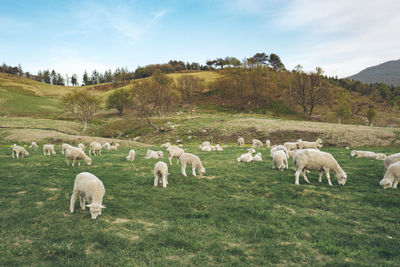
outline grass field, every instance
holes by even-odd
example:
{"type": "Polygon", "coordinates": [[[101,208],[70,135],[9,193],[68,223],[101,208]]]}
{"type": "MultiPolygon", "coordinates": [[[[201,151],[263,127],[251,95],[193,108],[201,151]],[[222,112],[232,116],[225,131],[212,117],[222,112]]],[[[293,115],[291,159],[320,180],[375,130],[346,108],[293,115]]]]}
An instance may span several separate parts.
{"type": "MultiPolygon", "coordinates": [[[[392,189],[384,190],[378,184],[384,173],[382,161],[350,158],[348,150],[333,148],[324,149],[334,155],[348,175],[347,184],[341,188],[333,178],[334,187],[329,187],[325,178],[321,184],[317,182],[317,173],[310,173],[311,186],[300,180],[301,186],[294,186],[294,173],[292,169],[282,172],[271,169],[271,161],[266,150],[260,149],[263,154],[264,162],[240,164],[234,160],[247,149],[232,147],[220,152],[200,152],[198,148],[190,147],[184,148],[199,155],[207,171],[203,178],[194,178],[187,169],[188,177],[181,176],[179,165],[170,166],[167,189],[153,187],[152,169],[157,160],[144,160],[145,148],[137,148],[137,157],[133,163],[125,161],[125,157],[130,148],[125,147],[113,152],[104,152],[102,156],[94,157],[92,166],[68,167],[60,153],[53,157],[44,157],[40,151],[32,152],[29,158],[17,160],[11,158],[11,149],[2,140],[0,148],[1,173],[0,178],[0,198],[2,209],[0,236],[0,266],[38,265],[43,266],[69,265],[74,266],[92,265],[105,266],[165,266],[174,265],[221,266],[316,265],[400,265],[399,207],[400,203],[400,191],[392,189]],[[69,202],[75,176],[81,171],[88,171],[98,176],[104,183],[106,191],[103,203],[108,208],[93,222],[88,211],[78,210],[78,202],[74,215],[69,212],[69,202]]],[[[368,148],[378,152],[392,153],[398,152],[398,148],[368,148]]]]}

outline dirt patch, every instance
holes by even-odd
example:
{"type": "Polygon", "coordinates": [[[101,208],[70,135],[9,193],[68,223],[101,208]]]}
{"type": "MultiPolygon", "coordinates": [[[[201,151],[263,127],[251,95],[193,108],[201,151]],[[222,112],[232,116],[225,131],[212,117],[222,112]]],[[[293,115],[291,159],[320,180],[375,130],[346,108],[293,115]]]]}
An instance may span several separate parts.
{"type": "Polygon", "coordinates": [[[37,206],[38,207],[42,207],[43,205],[43,203],[44,202],[40,201],[35,203],[37,206]]]}
{"type": "Polygon", "coordinates": [[[20,191],[15,194],[21,195],[27,193],[27,191],[20,191]]]}
{"type": "Polygon", "coordinates": [[[216,176],[208,175],[210,176],[203,176],[205,175],[197,177],[200,179],[205,179],[212,180],[216,178],[216,176]]]}
{"type": "Polygon", "coordinates": [[[60,190],[59,188],[44,188],[44,190],[52,192],[60,190]]]}
{"type": "Polygon", "coordinates": [[[118,224],[130,222],[133,220],[121,218],[117,218],[116,220],[111,223],[114,224],[118,224]]]}

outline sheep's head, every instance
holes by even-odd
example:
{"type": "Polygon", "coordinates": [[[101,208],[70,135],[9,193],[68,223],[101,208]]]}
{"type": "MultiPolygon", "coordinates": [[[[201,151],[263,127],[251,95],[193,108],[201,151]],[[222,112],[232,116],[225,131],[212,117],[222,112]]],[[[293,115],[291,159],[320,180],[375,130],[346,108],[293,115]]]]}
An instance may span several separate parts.
{"type": "Polygon", "coordinates": [[[106,207],[100,204],[88,204],[90,205],[85,205],[90,208],[91,217],[92,219],[96,219],[98,215],[101,215],[101,209],[107,208],[106,207]]]}
{"type": "Polygon", "coordinates": [[[92,161],[93,160],[89,157],[88,156],[85,160],[87,164],[87,165],[91,165],[92,161]]]}
{"type": "Polygon", "coordinates": [[[29,152],[25,151],[24,154],[25,156],[29,156],[29,152]]]}
{"type": "Polygon", "coordinates": [[[298,143],[299,143],[303,142],[302,139],[298,139],[297,142],[298,143]]]}
{"type": "Polygon", "coordinates": [[[341,171],[337,174],[336,175],[336,176],[338,180],[338,184],[342,186],[345,185],[345,184],[347,180],[347,175],[343,170],[339,170],[341,171]]]}
{"type": "Polygon", "coordinates": [[[202,175],[206,173],[206,171],[204,167],[203,166],[200,170],[200,175],[202,175]]]}
{"type": "Polygon", "coordinates": [[[350,155],[353,157],[356,155],[356,151],[354,150],[352,150],[350,155]]]}
{"type": "Polygon", "coordinates": [[[158,151],[157,153],[159,157],[163,157],[163,152],[162,151],[158,151]]]}
{"type": "Polygon", "coordinates": [[[251,152],[251,154],[256,152],[257,151],[253,148],[251,148],[247,151],[249,151],[250,154],[251,152]]]}
{"type": "Polygon", "coordinates": [[[384,189],[391,188],[393,184],[393,180],[389,179],[388,179],[384,177],[380,182],[380,187],[381,185],[384,189]]]}

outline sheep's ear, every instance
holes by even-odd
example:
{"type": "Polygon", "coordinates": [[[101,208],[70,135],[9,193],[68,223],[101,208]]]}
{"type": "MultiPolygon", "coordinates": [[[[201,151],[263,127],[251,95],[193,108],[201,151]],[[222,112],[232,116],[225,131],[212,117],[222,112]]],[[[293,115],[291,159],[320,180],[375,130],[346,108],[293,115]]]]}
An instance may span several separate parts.
{"type": "Polygon", "coordinates": [[[85,206],[88,207],[90,207],[88,208],[92,207],[92,204],[88,204],[88,205],[85,206]]]}
{"type": "Polygon", "coordinates": [[[105,209],[106,207],[107,206],[101,205],[100,208],[105,209]]]}

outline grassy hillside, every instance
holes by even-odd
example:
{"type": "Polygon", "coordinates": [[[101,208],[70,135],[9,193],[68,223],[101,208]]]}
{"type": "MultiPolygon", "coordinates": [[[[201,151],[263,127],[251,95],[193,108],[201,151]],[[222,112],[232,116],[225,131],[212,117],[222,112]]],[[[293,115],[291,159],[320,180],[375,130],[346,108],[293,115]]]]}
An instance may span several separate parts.
{"type": "MultiPolygon", "coordinates": [[[[316,172],[309,173],[310,185],[301,180],[301,186],[294,186],[294,172],[290,169],[283,172],[271,169],[271,161],[266,151],[261,148],[265,162],[240,164],[235,161],[236,157],[245,152],[246,148],[227,148],[222,152],[200,152],[198,148],[184,147],[189,151],[199,155],[206,169],[206,176],[194,178],[188,169],[188,178],[180,175],[180,165],[169,166],[168,189],[154,188],[152,170],[156,160],[144,160],[145,149],[135,147],[137,156],[134,162],[126,162],[125,157],[130,148],[126,147],[114,152],[104,152],[102,156],[94,157],[92,166],[68,167],[62,155],[58,154],[54,157],[44,157],[41,151],[32,152],[29,158],[17,160],[11,158],[11,150],[0,140],[0,160],[2,167],[0,201],[2,208],[1,225],[0,266],[43,265],[102,265],[162,266],[181,265],[214,266],[317,265],[398,265],[400,252],[400,238],[398,229],[400,197],[398,189],[383,190],[378,184],[383,175],[382,161],[350,158],[349,151],[342,149],[328,149],[336,158],[348,175],[346,186],[339,187],[333,177],[334,187],[329,187],[325,179],[319,184],[316,172]],[[107,191],[103,202],[107,207],[95,221],[90,220],[89,210],[81,211],[76,202],[74,214],[69,213],[69,203],[75,175],[83,171],[90,171],[102,180],[107,191]]],[[[397,149],[379,149],[380,152],[393,153],[397,149]]]]}

